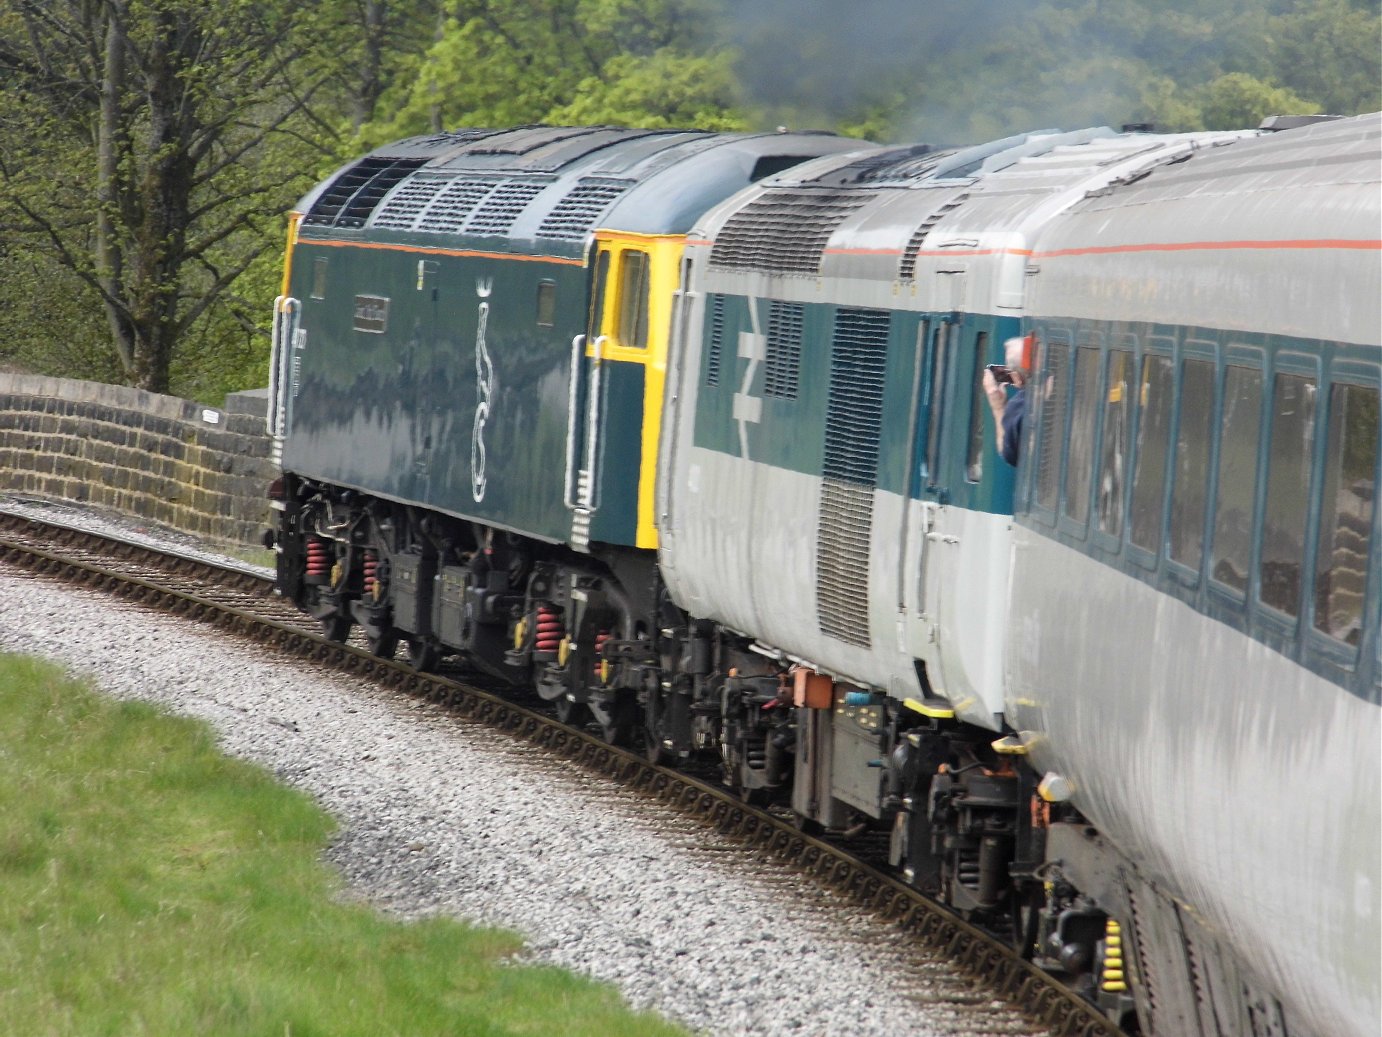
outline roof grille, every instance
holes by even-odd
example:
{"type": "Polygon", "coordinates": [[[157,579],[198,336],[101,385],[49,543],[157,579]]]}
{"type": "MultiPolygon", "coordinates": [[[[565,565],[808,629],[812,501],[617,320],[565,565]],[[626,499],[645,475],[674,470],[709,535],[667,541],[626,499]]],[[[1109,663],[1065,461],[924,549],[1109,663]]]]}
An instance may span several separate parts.
{"type": "Polygon", "coordinates": [[[939,222],[952,211],[962,205],[970,197],[966,192],[956,196],[930,214],[912,234],[902,255],[899,266],[899,279],[912,281],[915,277],[915,271],[918,254],[925,239],[939,222]]]}
{"type": "Polygon", "coordinates": [[[731,217],[718,235],[711,252],[710,264],[721,267],[815,274],[819,271],[821,254],[832,233],[850,214],[873,199],[874,194],[855,192],[802,191],[769,191],[754,199],[731,217]]]}
{"type": "Polygon", "coordinates": [[[545,217],[537,232],[538,237],[580,241],[593,227],[597,219],[608,209],[610,205],[634,184],[632,180],[594,177],[586,177],[545,217]]]}
{"type": "Polygon", "coordinates": [[[464,227],[465,233],[480,236],[498,236],[506,234],[527,205],[553,181],[553,176],[513,178],[498,184],[483,200],[470,216],[464,227]]]}
{"type": "Polygon", "coordinates": [[[428,160],[423,158],[396,159],[386,158],[365,158],[340,174],[322,194],[304,219],[305,224],[345,227],[361,227],[387,193],[428,160]]]}

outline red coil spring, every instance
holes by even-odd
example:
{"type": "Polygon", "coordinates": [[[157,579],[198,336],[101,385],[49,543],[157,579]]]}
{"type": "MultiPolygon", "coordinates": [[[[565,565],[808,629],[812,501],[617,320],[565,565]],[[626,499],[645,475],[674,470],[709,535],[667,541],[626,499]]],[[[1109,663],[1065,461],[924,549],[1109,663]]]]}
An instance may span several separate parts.
{"type": "Polygon", "coordinates": [[[306,574],[310,576],[319,576],[326,575],[331,567],[331,558],[325,541],[317,538],[308,539],[306,547],[306,574]]]}
{"type": "Polygon", "coordinates": [[[595,674],[599,677],[601,665],[604,661],[601,654],[604,643],[611,638],[610,632],[606,630],[602,630],[597,634],[594,644],[594,658],[595,656],[594,668],[595,674]]]}
{"type": "Polygon", "coordinates": [[[378,566],[378,560],[376,552],[372,550],[365,550],[362,566],[363,572],[363,587],[366,596],[373,598],[376,594],[378,566]]]}
{"type": "Polygon", "coordinates": [[[534,648],[540,652],[557,652],[566,632],[561,614],[555,608],[543,605],[538,607],[535,631],[534,648]]]}

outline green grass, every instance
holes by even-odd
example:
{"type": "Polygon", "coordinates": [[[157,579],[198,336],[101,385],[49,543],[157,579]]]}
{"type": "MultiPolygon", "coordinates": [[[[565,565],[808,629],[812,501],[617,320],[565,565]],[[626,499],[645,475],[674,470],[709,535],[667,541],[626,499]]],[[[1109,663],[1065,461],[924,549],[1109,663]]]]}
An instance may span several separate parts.
{"type": "Polygon", "coordinates": [[[265,771],[221,755],[206,725],[97,695],[45,662],[0,654],[0,1035],[253,1035],[259,1037],[590,1035],[644,1037],[682,1033],[656,1017],[631,1013],[613,989],[557,970],[506,963],[521,944],[514,935],[443,920],[402,923],[340,898],[340,882],[319,857],[334,825],[309,798],[276,784],[265,771]]]}

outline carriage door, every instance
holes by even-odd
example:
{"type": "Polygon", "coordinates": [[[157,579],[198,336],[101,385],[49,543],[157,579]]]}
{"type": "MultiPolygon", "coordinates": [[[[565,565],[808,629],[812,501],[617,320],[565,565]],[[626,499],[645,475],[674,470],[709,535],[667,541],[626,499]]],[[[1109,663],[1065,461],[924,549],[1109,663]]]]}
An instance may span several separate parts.
{"type": "Polygon", "coordinates": [[[938,628],[945,584],[939,571],[947,566],[948,491],[945,483],[948,413],[954,394],[950,386],[955,377],[953,360],[960,328],[949,316],[921,321],[918,331],[918,397],[914,420],[912,480],[914,494],[921,499],[910,506],[902,585],[904,593],[904,638],[911,653],[926,661],[933,675],[940,664],[938,628]]]}

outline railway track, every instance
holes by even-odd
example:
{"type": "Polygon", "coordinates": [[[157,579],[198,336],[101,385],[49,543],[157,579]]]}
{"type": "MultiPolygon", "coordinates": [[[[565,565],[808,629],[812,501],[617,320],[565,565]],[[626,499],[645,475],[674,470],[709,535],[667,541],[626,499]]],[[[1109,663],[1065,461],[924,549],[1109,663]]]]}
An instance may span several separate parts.
{"type": "Polygon", "coordinates": [[[991,936],[863,859],[849,846],[836,845],[797,830],[788,819],[744,803],[729,792],[702,778],[651,764],[640,755],[607,745],[598,737],[446,674],[421,674],[404,663],[376,659],[361,645],[333,643],[318,635],[315,623],[273,594],[271,581],[258,573],[71,526],[0,511],[0,560],[52,579],[93,589],[211,626],[295,657],[368,679],[442,705],[461,717],[483,723],[694,817],[766,859],[806,875],[907,937],[922,940],[944,953],[957,967],[1053,1034],[1072,1037],[1121,1034],[1098,1010],[991,936]]]}

